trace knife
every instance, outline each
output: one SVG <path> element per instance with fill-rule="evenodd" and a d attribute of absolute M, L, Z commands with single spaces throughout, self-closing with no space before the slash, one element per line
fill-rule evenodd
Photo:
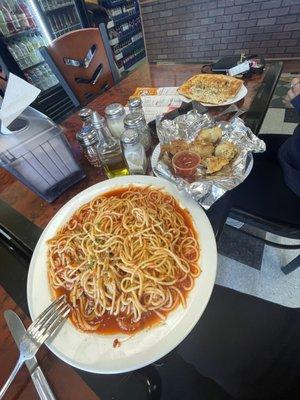
<path fill-rule="evenodd" d="M 56 400 L 56 399 L 42 371 L 37 362 L 37 359 L 34 357 L 25 362 L 30 374 L 33 381 L 35 387 L 39 395 L 40 399 L 45 400 Z M 26 332 L 26 330 L 22 322 L 16 313 L 11 310 L 6 310 L 4 313 L 5 320 L 19 350 L 20 343 L 23 337 Z"/>

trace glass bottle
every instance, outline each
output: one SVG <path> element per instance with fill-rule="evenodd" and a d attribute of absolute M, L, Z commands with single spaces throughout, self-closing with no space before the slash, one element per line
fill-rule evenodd
<path fill-rule="evenodd" d="M 134 112 L 139 112 L 143 114 L 144 115 L 142 104 L 142 100 L 138 97 L 134 97 L 130 99 L 129 98 L 128 105 L 129 109 L 131 113 Z"/>
<path fill-rule="evenodd" d="M 139 112 L 134 112 L 127 115 L 126 116 L 124 120 L 124 125 L 126 129 L 133 129 L 139 134 L 140 140 L 140 141 L 143 145 L 145 149 L 145 152 L 149 150 L 151 146 L 151 136 L 150 129 L 147 124 L 144 115 Z"/>
<path fill-rule="evenodd" d="M 113 137 L 112 137 L 108 128 L 104 117 L 100 116 L 97 112 L 93 112 L 92 120 L 94 128 L 98 131 L 98 136 L 101 136 L 101 140 L 98 145 L 98 153 L 102 163 L 105 173 L 108 178 L 111 178 L 119 176 L 130 175 L 125 161 L 123 156 L 121 147 L 118 141 Z"/>
<path fill-rule="evenodd" d="M 1 33 L 5 36 L 9 34 L 10 33 L 7 26 L 6 25 L 6 20 L 4 14 L 1 9 L 1 6 L 0 8 L 0 33 Z"/>
<path fill-rule="evenodd" d="M 144 147 L 140 141 L 138 133 L 134 130 L 130 129 L 126 129 L 123 133 L 121 137 L 121 142 L 123 150 L 123 153 L 131 175 L 138 174 L 146 174 L 147 170 L 147 160 L 145 151 Z"/>
<path fill-rule="evenodd" d="M 107 124 L 108 127 L 111 133 L 115 138 L 119 140 L 121 135 L 124 130 L 124 122 L 123 122 L 126 114 L 125 111 L 124 107 L 120 104 L 116 103 L 115 103 L 108 105 L 105 109 L 105 113 Z"/>
<path fill-rule="evenodd" d="M 83 123 L 82 129 L 76 134 L 76 138 L 80 144 L 84 155 L 91 165 L 95 167 L 101 167 L 101 160 L 98 151 L 99 139 L 97 130 L 94 127 L 92 123 L 92 109 L 84 108 L 79 111 L 78 115 L 82 119 Z"/>

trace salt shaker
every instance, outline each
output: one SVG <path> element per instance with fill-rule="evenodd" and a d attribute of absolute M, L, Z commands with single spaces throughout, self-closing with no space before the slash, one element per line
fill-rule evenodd
<path fill-rule="evenodd" d="M 150 130 L 146 122 L 144 115 L 138 112 L 134 112 L 127 115 L 126 116 L 124 120 L 124 125 L 126 129 L 132 129 L 134 130 L 139 134 L 140 140 L 145 149 L 145 151 L 148 151 L 151 145 L 151 137 Z"/>
<path fill-rule="evenodd" d="M 92 121 L 92 110 L 88 108 L 82 108 L 78 114 L 83 122 L 83 125 L 80 131 L 76 134 L 76 138 L 80 144 L 84 155 L 91 165 L 95 167 L 101 167 L 101 162 L 98 151 L 99 137 L 97 131 L 93 126 Z"/>
<path fill-rule="evenodd" d="M 121 137 L 121 142 L 123 150 L 123 153 L 127 163 L 129 171 L 131 175 L 138 174 L 146 174 L 147 168 L 147 160 L 144 147 L 139 139 L 139 134 L 134 130 L 130 129 L 126 129 L 123 133 Z"/>
<path fill-rule="evenodd" d="M 105 114 L 108 127 L 111 133 L 115 138 L 119 140 L 121 135 L 124 130 L 124 125 L 123 121 L 125 117 L 126 113 L 125 114 L 125 109 L 122 105 L 117 103 L 113 103 L 113 104 L 108 105 L 105 110 Z"/>

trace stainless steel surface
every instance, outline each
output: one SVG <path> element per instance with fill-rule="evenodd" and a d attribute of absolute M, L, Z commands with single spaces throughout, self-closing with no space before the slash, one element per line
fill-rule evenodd
<path fill-rule="evenodd" d="M 38 393 L 41 400 L 55 400 L 55 397 L 41 369 L 39 366 L 35 357 L 26 361 L 24 361 L 29 371 L 35 387 Z M 15 312 L 11 310 L 7 310 L 4 314 L 6 322 L 13 337 L 18 348 L 19 349 L 22 338 L 26 334 L 26 330 L 20 318 Z"/>
<path fill-rule="evenodd" d="M 23 337 L 20 344 L 20 355 L 15 367 L 8 379 L 0 391 L 0 399 L 2 399 L 7 390 L 25 361 L 33 358 L 44 341 L 50 337 L 66 318 L 70 311 L 70 307 L 66 302 L 65 296 L 62 296 L 54 302 L 34 321 L 32 323 Z"/>

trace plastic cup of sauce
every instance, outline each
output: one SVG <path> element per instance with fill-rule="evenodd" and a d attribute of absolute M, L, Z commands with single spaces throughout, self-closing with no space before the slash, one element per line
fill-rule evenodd
<path fill-rule="evenodd" d="M 194 175 L 195 172 L 201 161 L 201 157 L 196 153 L 191 151 L 180 151 L 174 155 L 173 160 L 172 158 L 172 163 L 175 173 L 183 177 L 188 177 Z"/>

